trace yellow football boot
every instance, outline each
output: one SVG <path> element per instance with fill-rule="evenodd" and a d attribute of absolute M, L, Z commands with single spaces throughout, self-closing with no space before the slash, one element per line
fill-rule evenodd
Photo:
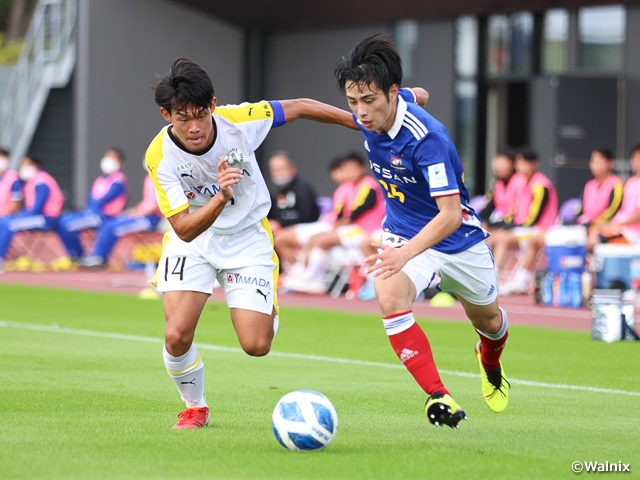
<path fill-rule="evenodd" d="M 428 421 L 435 426 L 440 426 L 447 425 L 452 428 L 458 428 L 458 423 L 463 420 L 467 419 L 466 414 L 450 395 L 437 392 L 429 396 L 425 405 L 425 414 Z"/>
<path fill-rule="evenodd" d="M 488 372 L 484 368 L 481 359 L 481 342 L 478 342 L 475 347 L 475 353 L 480 368 L 482 384 L 482 393 L 485 400 L 490 409 L 498 413 L 503 411 L 507 408 L 509 395 L 510 384 L 505 377 L 505 372 L 501 363 L 498 367 Z"/>

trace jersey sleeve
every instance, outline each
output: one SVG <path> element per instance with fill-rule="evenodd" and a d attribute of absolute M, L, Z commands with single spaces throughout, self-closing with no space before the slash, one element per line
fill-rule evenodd
<path fill-rule="evenodd" d="M 228 105 L 217 107 L 214 113 L 234 124 L 237 128 L 243 132 L 249 144 L 253 150 L 256 150 L 262 143 L 271 129 L 283 125 L 286 121 L 282 107 L 279 102 L 274 102 L 262 101 L 257 103 L 243 103 L 239 105 Z"/>
<path fill-rule="evenodd" d="M 164 156 L 162 149 L 162 142 L 166 128 L 162 134 L 158 135 L 151 144 L 148 149 L 145 157 L 148 168 L 148 173 L 153 183 L 155 190 L 159 208 L 162 213 L 167 219 L 182 211 L 188 208 L 188 199 L 176 174 L 167 166 L 167 162 L 163 162 Z"/>
<path fill-rule="evenodd" d="M 436 132 L 430 132 L 421 142 L 416 145 L 414 152 L 414 157 L 420 167 L 429 186 L 431 197 L 445 196 L 459 194 L 460 191 L 452 160 L 453 152 L 453 146 L 450 141 L 446 139 L 440 134 Z"/>
<path fill-rule="evenodd" d="M 22 182 L 19 180 L 15 180 L 12 185 L 11 188 L 11 192 L 10 196 L 12 201 L 22 201 L 24 198 Z"/>
<path fill-rule="evenodd" d="M 417 97 L 414 91 L 410 88 L 405 87 L 400 89 L 399 90 L 399 96 L 401 97 L 408 103 L 416 104 L 417 102 Z"/>
<path fill-rule="evenodd" d="M 550 197 L 549 190 L 543 184 L 537 183 L 531 187 L 532 197 L 532 201 L 526 218 L 522 222 L 520 226 L 524 226 L 526 227 L 535 225 L 539 220 L 542 215 Z"/>

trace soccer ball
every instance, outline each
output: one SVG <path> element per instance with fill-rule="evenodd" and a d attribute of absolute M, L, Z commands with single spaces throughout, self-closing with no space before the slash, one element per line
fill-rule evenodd
<path fill-rule="evenodd" d="M 272 426 L 275 437 L 282 446 L 292 451 L 305 451 L 322 449 L 332 442 L 337 432 L 338 420 L 335 408 L 327 397 L 318 392 L 310 390 L 298 390 L 287 394 L 277 403 L 272 416 Z"/>

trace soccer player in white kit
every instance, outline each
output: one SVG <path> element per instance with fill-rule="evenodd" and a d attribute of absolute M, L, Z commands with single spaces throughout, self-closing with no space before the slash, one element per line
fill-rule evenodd
<path fill-rule="evenodd" d="M 193 61 L 180 57 L 172 64 L 170 72 L 155 86 L 155 100 L 163 117 L 170 125 L 162 129 L 149 146 L 146 155 L 148 170 L 156 190 L 159 206 L 172 227 L 163 240 L 163 251 L 157 273 L 157 288 L 162 293 L 166 324 L 163 354 L 165 366 L 187 407 L 179 416 L 175 429 L 199 428 L 208 424 L 209 410 L 204 397 L 204 365 L 192 341 L 200 315 L 217 279 L 224 291 L 233 324 L 243 351 L 252 356 L 264 356 L 269 352 L 278 324 L 278 308 L 276 296 L 278 264 L 267 216 L 270 206 L 270 196 L 254 154 L 271 129 L 302 118 L 356 128 L 351 115 L 346 111 L 309 99 L 302 99 L 217 106 L 213 85 L 207 73 Z"/>

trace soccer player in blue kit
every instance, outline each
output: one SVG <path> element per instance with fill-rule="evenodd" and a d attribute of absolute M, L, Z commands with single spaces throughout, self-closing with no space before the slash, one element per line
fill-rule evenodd
<path fill-rule="evenodd" d="M 507 341 L 508 318 L 505 311 L 498 306 L 496 275 L 491 251 L 484 239 L 489 235 L 481 226 L 481 220 L 469 205 L 469 195 L 463 183 L 463 168 L 453 143 L 443 125 L 416 104 L 411 89 L 399 89 L 403 77 L 401 60 L 395 48 L 382 33 L 363 40 L 338 62 L 335 71 L 339 89 L 345 93 L 355 121 L 363 133 L 372 171 L 386 192 L 386 216 L 383 220 L 381 242 L 373 245 L 379 252 L 364 259 L 375 278 L 374 285 L 383 316 L 383 323 L 393 349 L 428 397 L 425 407 L 426 420 L 435 425 L 455 427 L 467 416 L 442 383 L 426 336 L 414 319 L 412 306 L 418 294 L 439 276 L 441 289 L 456 294 L 480 339 L 475 349 L 482 377 L 482 392 L 486 402 L 493 411 L 504 412 L 508 403 L 509 384 L 499 358 Z"/>

